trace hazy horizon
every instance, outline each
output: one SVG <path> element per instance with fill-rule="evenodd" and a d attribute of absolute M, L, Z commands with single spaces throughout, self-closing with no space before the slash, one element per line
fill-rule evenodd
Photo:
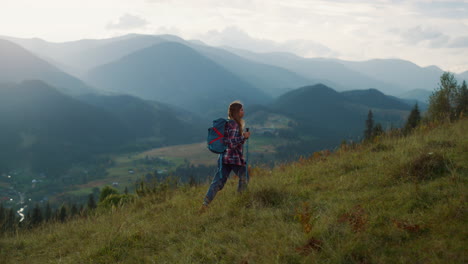
<path fill-rule="evenodd" d="M 422 67 L 434 65 L 445 71 L 460 73 L 468 70 L 468 1 L 382 0 L 343 1 L 303 0 L 274 1 L 248 0 L 221 1 L 203 0 L 192 2 L 173 0 L 133 0 L 69 1 L 49 0 L 39 1 L 17 0 L 0 4 L 0 35 L 21 38 L 38 38 L 51 42 L 65 42 L 84 39 L 101 39 L 125 35 L 131 33 L 155 35 L 162 34 L 178 35 L 182 38 L 199 40 L 211 46 L 227 46 L 259 52 L 288 52 L 304 57 L 334 58 L 351 61 L 363 61 L 373 59 L 400 59 L 410 61 Z"/>

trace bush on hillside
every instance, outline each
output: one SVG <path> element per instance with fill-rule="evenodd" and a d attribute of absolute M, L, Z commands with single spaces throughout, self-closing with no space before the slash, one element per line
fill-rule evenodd
<path fill-rule="evenodd" d="M 381 143 L 376 143 L 378 144 L 374 144 L 371 149 L 372 152 L 379 152 L 390 151 L 394 149 L 394 147 L 390 145 Z"/>
<path fill-rule="evenodd" d="M 102 190 L 100 194 L 99 201 L 100 203 L 104 201 L 107 197 L 113 194 L 118 194 L 118 191 L 116 189 L 109 186 L 105 186 Z"/>
<path fill-rule="evenodd" d="M 277 207 L 281 205 L 284 201 L 286 198 L 286 194 L 285 193 L 275 189 L 271 188 L 267 188 L 265 189 L 261 189 L 257 191 L 253 192 L 252 196 L 253 196 L 254 203 L 255 203 L 262 207 Z"/>
<path fill-rule="evenodd" d="M 100 201 L 99 206 L 104 207 L 118 206 L 122 206 L 124 204 L 131 202 L 135 200 L 135 196 L 134 195 L 126 194 L 109 194 L 101 203 Z"/>
<path fill-rule="evenodd" d="M 428 142 L 427 145 L 428 148 L 436 149 L 443 148 L 452 148 L 456 146 L 455 142 L 451 141 L 444 140 L 440 141 L 434 140 L 432 140 Z"/>
<path fill-rule="evenodd" d="M 280 207 L 285 201 L 290 194 L 288 193 L 282 192 L 276 189 L 272 188 L 264 188 L 262 189 L 253 191 L 249 191 L 241 195 L 236 199 L 235 204 L 236 207 L 243 207 L 248 208 L 255 207 L 259 208 L 274 207 Z"/>
<path fill-rule="evenodd" d="M 398 177 L 405 179 L 409 179 L 417 181 L 430 180 L 441 176 L 448 171 L 448 164 L 450 164 L 450 160 L 446 158 L 441 154 L 436 152 L 429 152 L 420 154 L 409 162 L 402 166 L 398 173 Z"/>

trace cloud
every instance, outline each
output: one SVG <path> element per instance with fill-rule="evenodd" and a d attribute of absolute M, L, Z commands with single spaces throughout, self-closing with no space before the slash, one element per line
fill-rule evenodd
<path fill-rule="evenodd" d="M 446 46 L 450 40 L 449 36 L 437 30 L 426 27 L 420 25 L 418 26 L 403 30 L 399 29 L 391 29 L 390 32 L 396 33 L 400 35 L 401 39 L 408 45 L 412 45 L 425 44 L 431 48 L 441 48 Z"/>
<path fill-rule="evenodd" d="M 453 48 L 467 48 L 468 46 L 468 36 L 464 36 L 462 37 L 458 37 L 453 40 L 448 47 Z"/>
<path fill-rule="evenodd" d="M 153 4 L 151 3 L 158 3 L 156 4 L 163 3 L 169 3 L 172 1 L 170 0 L 146 0 L 145 2 Z"/>
<path fill-rule="evenodd" d="M 338 56 L 339 54 L 319 42 L 305 39 L 294 39 L 281 42 L 276 42 L 272 40 L 256 38 L 252 37 L 244 31 L 237 27 L 233 26 L 225 27 L 222 31 L 213 30 L 207 32 L 196 37 L 210 45 L 221 46 L 226 46 L 249 50 L 256 52 L 282 52 L 286 51 L 294 53 L 301 56 L 310 57 L 327 57 Z"/>
<path fill-rule="evenodd" d="M 448 19 L 464 19 L 468 18 L 468 1 L 438 0 L 435 1 L 417 1 L 414 5 L 415 10 L 421 14 L 427 17 L 440 17 Z"/>
<path fill-rule="evenodd" d="M 401 36 L 409 43 L 412 44 L 416 44 L 422 41 L 427 40 L 432 40 L 440 38 L 443 34 L 443 33 L 433 30 L 434 29 L 425 28 L 421 26 L 417 26 L 409 29 L 403 32 L 402 32 Z"/>
<path fill-rule="evenodd" d="M 125 14 L 119 18 L 118 21 L 109 23 L 107 26 L 108 29 L 126 30 L 130 29 L 134 29 L 144 27 L 149 24 L 149 22 L 143 18 L 133 15 L 129 14 Z"/>
<path fill-rule="evenodd" d="M 162 27 L 158 27 L 155 31 L 154 29 L 154 34 L 158 35 L 163 34 L 174 35 L 178 36 L 181 35 L 181 32 L 179 28 L 175 27 L 168 27 L 160 26 Z"/>

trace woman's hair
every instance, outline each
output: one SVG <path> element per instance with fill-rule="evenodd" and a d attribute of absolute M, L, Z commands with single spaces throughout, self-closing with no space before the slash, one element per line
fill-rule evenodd
<path fill-rule="evenodd" d="M 233 101 L 229 106 L 228 111 L 228 115 L 229 119 L 234 120 L 235 120 L 239 127 L 239 130 L 241 135 L 244 127 L 244 120 L 239 116 L 240 110 L 243 106 L 240 101 Z"/>

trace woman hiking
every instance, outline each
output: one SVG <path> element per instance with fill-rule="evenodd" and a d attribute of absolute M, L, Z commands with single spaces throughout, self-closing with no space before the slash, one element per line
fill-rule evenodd
<path fill-rule="evenodd" d="M 245 123 L 243 119 L 244 115 L 243 105 L 238 101 L 234 101 L 229 105 L 228 114 L 229 119 L 225 126 L 224 136 L 224 140 L 227 147 L 226 151 L 220 155 L 218 162 L 218 169 L 210 186 L 206 195 L 200 212 L 203 213 L 214 198 L 218 191 L 222 190 L 231 171 L 238 175 L 239 179 L 237 192 L 242 192 L 247 189 L 248 180 L 246 174 L 246 165 L 243 154 L 243 145 L 250 135 L 250 132 L 243 132 Z"/>

